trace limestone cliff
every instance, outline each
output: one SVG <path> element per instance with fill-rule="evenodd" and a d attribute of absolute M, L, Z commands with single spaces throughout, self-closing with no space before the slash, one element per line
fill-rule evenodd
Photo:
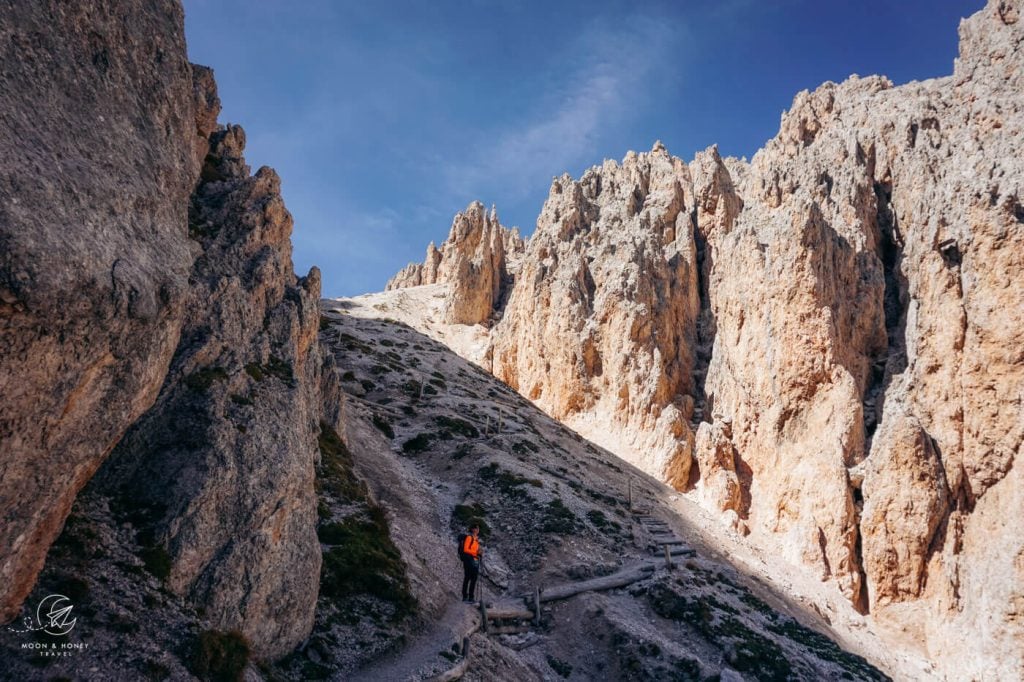
<path fill-rule="evenodd" d="M 48 548 L 61 529 L 75 496 L 131 424 L 154 402 L 178 342 L 192 260 L 185 231 L 190 193 L 198 172 L 197 128 L 209 122 L 196 120 L 190 64 L 186 61 L 181 7 L 175 2 L 75 3 L 54 2 L 10 3 L 0 14 L 0 111 L 0 279 L 0 443 L 0 622 L 12 619 L 33 583 Z"/>
<path fill-rule="evenodd" d="M 1024 527 L 1014 522 L 1024 495 L 1018 459 L 1024 438 L 1021 404 L 1024 368 L 1017 332 L 1024 320 L 1024 211 L 1021 200 L 1024 57 L 1020 1 L 993 1 L 960 26 L 960 53 L 952 76 L 894 87 L 885 77 L 854 78 L 797 95 L 778 132 L 750 162 L 721 158 L 713 146 L 686 165 L 660 148 L 554 181 L 502 319 L 491 332 L 493 372 L 552 414 L 723 514 L 723 520 L 834 584 L 852 602 L 956 674 L 1020 676 L 1024 597 Z M 983 641 L 964 642 L 957 632 L 984 632 Z"/>
<path fill-rule="evenodd" d="M 156 405 L 132 426 L 97 476 L 96 486 L 115 500 L 132 500 L 132 522 L 146 544 L 166 550 L 170 561 L 168 588 L 202 605 L 215 628 L 242 631 L 262 659 L 285 655 L 310 632 L 319 581 L 320 555 L 315 529 L 316 501 L 313 484 L 321 406 L 321 360 L 317 337 L 319 321 L 319 270 L 297 281 L 292 271 L 290 237 L 292 221 L 280 197 L 280 182 L 273 170 L 262 168 L 252 177 L 242 155 L 245 138 L 241 127 L 231 126 L 213 133 L 199 183 L 192 197 L 188 223 L 197 253 L 179 346 Z"/>
<path fill-rule="evenodd" d="M 446 306 L 445 321 L 451 324 L 475 324 L 488 322 L 493 312 L 502 305 L 525 248 L 525 243 L 516 230 L 501 226 L 494 208 L 488 213 L 480 202 L 473 202 L 462 212 L 455 215 L 448 237 L 439 249 L 429 243 L 423 264 L 411 263 L 387 282 L 386 290 L 441 283 L 449 284 L 449 294 Z"/>
<path fill-rule="evenodd" d="M 635 463 L 652 473 L 685 486 L 688 478 L 693 439 L 688 423 L 693 407 L 693 352 L 699 303 L 697 293 L 697 259 L 691 217 L 693 202 L 690 176 L 686 166 L 658 144 L 650 154 L 629 154 L 621 165 L 610 161 L 585 173 L 578 182 L 566 175 L 553 182 L 502 319 L 493 332 L 493 373 L 562 420 L 584 412 L 629 434 Z"/>
<path fill-rule="evenodd" d="M 89 542 L 131 529 L 132 538 L 109 544 L 120 553 L 137 541 L 150 569 L 182 603 L 201 610 L 208 628 L 242 631 L 257 658 L 274 659 L 288 652 L 311 631 L 320 571 L 314 474 L 320 420 L 337 423 L 341 409 L 338 383 L 323 375 L 318 340 L 319 271 L 297 280 L 291 266 L 291 217 L 285 210 L 276 173 L 264 167 L 251 177 L 243 158 L 244 134 L 239 127 L 216 128 L 219 103 L 211 71 L 186 61 L 181 8 L 177 2 L 126 2 L 114 8 L 98 3 L 20 3 L 0 15 L 4 69 L 0 211 L 0 436 L 5 448 L 0 464 L 0 619 L 7 622 L 19 612 L 79 492 L 91 480 L 84 518 L 91 526 Z M 134 567 L 121 559 L 101 577 L 119 591 L 109 610 L 123 610 L 127 592 L 138 600 L 146 580 L 123 576 Z M 75 585 L 97 577 L 85 563 L 74 566 Z M 163 599 L 151 617 L 161 623 L 176 608 Z M 168 647 L 180 634 L 168 625 Z"/>

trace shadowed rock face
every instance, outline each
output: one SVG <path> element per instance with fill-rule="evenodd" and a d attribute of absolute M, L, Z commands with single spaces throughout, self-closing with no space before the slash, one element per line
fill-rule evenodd
<path fill-rule="evenodd" d="M 320 553 L 315 531 L 316 501 L 313 482 L 320 407 L 321 358 L 316 338 L 318 328 L 319 270 L 298 281 L 292 273 L 290 236 L 293 223 L 281 200 L 279 177 L 266 167 L 251 176 L 242 156 L 245 138 L 240 126 L 214 132 L 199 184 L 192 198 L 188 221 L 197 252 L 181 340 L 157 404 L 131 428 L 97 477 L 101 488 L 116 499 L 130 501 L 144 513 L 135 523 L 148 542 L 167 549 L 171 563 L 168 587 L 203 607 L 217 629 L 242 631 L 261 658 L 274 658 L 291 651 L 310 631 L 318 587 Z"/>
<path fill-rule="evenodd" d="M 116 12 L 92 5 L 17 6 L 0 19 L 4 60 L 4 153 L 0 174 L 0 326 L 0 384 L 6 396 L 0 408 L 0 429 L 5 449 L 0 471 L 0 617 L 15 616 L 78 492 L 115 447 L 92 486 L 131 522 L 146 549 L 169 558 L 168 588 L 200 605 L 214 628 L 242 631 L 261 660 L 289 652 L 311 629 L 320 565 L 313 478 L 322 402 L 328 402 L 326 420 L 338 424 L 341 408 L 336 382 L 322 379 L 318 332 L 319 270 L 298 281 L 291 270 L 291 223 L 275 172 L 264 167 L 251 177 L 243 158 L 245 135 L 239 126 L 214 130 L 220 106 L 211 70 L 187 63 L 178 3 L 121 3 Z"/>
<path fill-rule="evenodd" d="M 130 424 L 154 402 L 177 344 L 192 259 L 186 240 L 188 198 L 198 172 L 197 129 L 190 64 L 186 61 L 181 9 L 178 3 L 130 1 L 117 4 L 45 2 L 9 3 L 0 14 L 0 111 L 0 292 L 0 490 L 0 621 L 11 619 L 34 582 L 47 549 L 60 530 L 74 498 Z"/>

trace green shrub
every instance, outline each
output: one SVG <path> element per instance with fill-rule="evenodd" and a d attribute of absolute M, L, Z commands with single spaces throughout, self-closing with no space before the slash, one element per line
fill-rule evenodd
<path fill-rule="evenodd" d="M 353 468 L 354 464 L 351 453 L 336 431 L 328 424 L 321 422 L 318 444 L 321 455 L 321 461 L 317 472 L 318 484 L 332 494 L 346 501 L 366 499 L 365 486 L 355 475 Z"/>
<path fill-rule="evenodd" d="M 480 537 L 487 540 L 491 534 L 491 530 L 489 526 L 485 521 L 486 511 L 485 507 L 479 503 L 465 505 L 456 505 L 452 511 L 451 526 L 457 531 L 465 531 L 474 524 L 480 526 Z"/>
<path fill-rule="evenodd" d="M 562 678 L 568 678 L 572 674 L 573 666 L 552 656 L 548 655 L 547 657 L 547 661 L 550 667 Z"/>
<path fill-rule="evenodd" d="M 424 433 L 416 436 L 404 442 L 402 446 L 403 452 L 407 454 L 416 454 L 424 451 L 428 449 L 433 439 L 431 435 Z"/>
<path fill-rule="evenodd" d="M 321 542 L 331 547 L 325 552 L 321 577 L 321 593 L 329 598 L 340 599 L 365 594 L 369 594 L 391 603 L 395 608 L 393 620 L 401 620 L 415 610 L 416 602 L 410 591 L 405 565 L 400 552 L 391 539 L 385 512 L 379 506 L 371 506 L 365 516 L 352 516 L 341 522 L 323 524 L 318 531 Z"/>
<path fill-rule="evenodd" d="M 479 435 L 479 431 L 474 425 L 467 421 L 462 419 L 445 416 L 437 416 L 434 421 L 437 425 L 446 430 L 468 438 L 477 438 Z"/>
<path fill-rule="evenodd" d="M 192 660 L 192 671 L 201 679 L 213 682 L 240 682 L 244 677 L 244 672 L 250 657 L 250 646 L 244 636 L 236 631 L 224 632 L 213 630 L 208 630 L 200 633 Z"/>
<path fill-rule="evenodd" d="M 252 399 L 246 396 L 238 394 L 230 394 L 230 400 L 236 404 L 246 406 L 250 406 L 254 404 Z"/>
<path fill-rule="evenodd" d="M 387 418 L 381 415 L 374 413 L 370 419 L 376 428 L 389 438 L 394 438 L 394 431 L 390 422 Z"/>
<path fill-rule="evenodd" d="M 527 484 L 536 487 L 543 487 L 543 482 L 537 479 L 528 479 L 524 477 L 502 469 L 494 462 L 478 470 L 478 474 L 481 479 L 495 485 L 502 493 L 514 498 L 524 498 L 528 495 L 521 487 Z"/>
<path fill-rule="evenodd" d="M 574 513 L 565 506 L 559 498 L 555 498 L 546 506 L 542 530 L 546 532 L 564 534 L 569 534 L 576 530 L 578 520 Z"/>
<path fill-rule="evenodd" d="M 187 376 L 184 383 L 187 387 L 193 391 L 202 392 L 208 391 L 214 382 L 228 380 L 228 373 L 221 367 L 213 367 L 200 369 Z"/>

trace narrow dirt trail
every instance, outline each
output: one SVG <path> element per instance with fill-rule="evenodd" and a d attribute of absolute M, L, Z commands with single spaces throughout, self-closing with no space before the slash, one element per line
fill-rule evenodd
<path fill-rule="evenodd" d="M 457 643 L 461 646 L 462 638 L 478 629 L 479 618 L 478 611 L 472 606 L 457 601 L 448 606 L 441 617 L 431 628 L 412 639 L 406 646 L 356 673 L 355 678 L 369 682 L 395 682 L 428 678 L 451 667 L 453 663 L 439 656 L 441 651 L 452 651 L 452 645 Z"/>

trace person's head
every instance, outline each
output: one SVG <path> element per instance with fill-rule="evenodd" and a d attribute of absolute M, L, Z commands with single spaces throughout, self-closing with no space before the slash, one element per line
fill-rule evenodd
<path fill-rule="evenodd" d="M 480 527 L 476 524 L 472 524 L 469 529 L 472 535 L 477 536 L 479 533 Z"/>

